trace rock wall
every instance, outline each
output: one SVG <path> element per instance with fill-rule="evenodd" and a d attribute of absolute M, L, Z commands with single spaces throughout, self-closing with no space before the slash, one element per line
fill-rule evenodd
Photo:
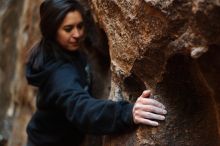
<path fill-rule="evenodd" d="M 1 43 L 0 52 L 0 106 L 1 107 L 0 114 L 0 145 L 18 146 L 25 145 L 26 141 L 26 133 L 25 131 L 27 122 L 28 122 L 34 110 L 34 90 L 27 86 L 24 76 L 24 67 L 27 49 L 31 47 L 35 41 L 39 39 L 39 31 L 38 27 L 39 21 L 38 11 L 41 0 L 29 1 L 31 0 L 0 0 L 0 45 Z"/>
<path fill-rule="evenodd" d="M 124 135 L 120 135 L 105 137 L 104 146 L 115 146 L 124 145 L 129 146 L 146 145 L 176 145 L 180 146 L 205 145 L 215 146 L 220 145 L 220 97 L 218 93 L 220 86 L 220 80 L 219 76 L 220 70 L 220 63 L 219 59 L 220 51 L 220 2 L 217 0 L 204 1 L 198 0 L 142 0 L 128 0 L 124 1 L 120 0 L 91 0 L 90 3 L 92 9 L 100 26 L 104 29 L 108 37 L 111 60 L 112 80 L 110 98 L 114 100 L 121 100 L 122 95 L 126 101 L 127 100 L 134 102 L 144 89 L 151 89 L 156 96 L 157 99 L 166 105 L 168 112 L 165 122 L 162 122 L 158 128 L 153 128 L 145 126 L 140 126 L 135 132 Z"/>

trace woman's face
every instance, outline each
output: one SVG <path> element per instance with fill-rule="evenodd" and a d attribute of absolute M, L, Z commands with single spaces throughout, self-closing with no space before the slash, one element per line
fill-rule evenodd
<path fill-rule="evenodd" d="M 63 21 L 58 29 L 56 39 L 59 44 L 65 49 L 69 51 L 74 51 L 78 50 L 81 45 L 84 34 L 84 29 L 83 20 L 82 16 L 79 11 L 72 11 L 68 12 Z"/>

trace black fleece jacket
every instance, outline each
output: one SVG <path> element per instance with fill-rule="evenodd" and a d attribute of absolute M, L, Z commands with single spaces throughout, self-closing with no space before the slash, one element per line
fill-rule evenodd
<path fill-rule="evenodd" d="M 87 85 L 85 67 L 85 60 L 81 57 L 80 53 L 76 53 L 75 57 L 70 61 L 51 59 L 45 63 L 42 68 L 37 70 L 33 69 L 33 64 L 27 63 L 26 76 L 29 84 L 33 85 L 38 87 L 37 104 L 37 109 L 30 121 L 27 127 L 28 138 L 35 146 L 78 146 L 83 140 L 85 134 L 95 134 L 101 135 L 119 133 L 135 128 L 133 121 L 132 114 L 133 105 L 125 101 L 115 102 L 108 100 L 95 99 L 84 89 Z"/>

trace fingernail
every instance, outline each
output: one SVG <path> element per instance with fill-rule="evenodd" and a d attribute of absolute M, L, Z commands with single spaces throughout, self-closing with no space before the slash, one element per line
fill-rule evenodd
<path fill-rule="evenodd" d="M 150 126 L 159 126 L 159 123 L 154 123 Z"/>
<path fill-rule="evenodd" d="M 167 114 L 167 111 L 165 110 L 162 112 L 165 114 Z"/>

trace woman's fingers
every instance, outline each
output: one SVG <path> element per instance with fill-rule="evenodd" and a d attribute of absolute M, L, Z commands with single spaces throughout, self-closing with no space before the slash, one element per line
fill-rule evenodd
<path fill-rule="evenodd" d="M 151 105 L 161 108 L 165 109 L 165 106 L 161 103 L 154 99 L 146 98 L 139 97 L 141 98 L 139 99 L 142 104 L 147 105 Z"/>
<path fill-rule="evenodd" d="M 159 121 L 165 120 L 165 118 L 164 114 L 166 114 L 166 111 L 163 109 L 159 109 L 161 108 L 150 106 L 144 105 L 140 105 L 138 106 L 134 106 L 133 113 L 134 122 L 137 124 L 138 123 L 141 121 L 138 122 L 138 119 L 156 120 L 161 120 Z"/>
<path fill-rule="evenodd" d="M 167 111 L 165 109 L 156 107 L 157 106 L 149 105 L 142 105 L 142 110 L 148 112 L 150 112 L 163 115 L 167 114 Z"/>
<path fill-rule="evenodd" d="M 165 109 L 165 106 L 161 103 L 154 99 L 149 98 L 151 94 L 151 91 L 149 90 L 145 90 L 141 93 L 143 94 L 138 98 L 140 101 L 141 102 L 144 104 L 149 105 L 153 105 L 158 107 L 161 108 Z"/>
<path fill-rule="evenodd" d="M 139 97 L 137 101 L 136 102 L 136 108 L 140 108 L 140 109 L 145 111 L 147 112 L 151 112 L 159 114 L 165 114 L 168 112 L 165 110 L 165 106 L 161 103 L 153 99 Z"/>
<path fill-rule="evenodd" d="M 143 94 L 139 97 L 141 97 L 145 98 L 150 97 L 151 93 L 151 91 L 149 90 L 145 90 L 141 93 Z"/>
<path fill-rule="evenodd" d="M 147 119 L 141 118 L 137 118 L 136 121 L 137 124 L 142 124 L 152 126 L 157 126 L 160 124 L 158 122 Z"/>
<path fill-rule="evenodd" d="M 166 114 L 167 112 L 165 109 L 165 107 L 161 106 L 156 105 L 158 106 L 155 105 L 155 104 L 148 101 L 147 102 L 143 102 L 137 101 L 135 106 L 133 107 L 137 110 L 139 110 L 148 112 L 152 112 L 158 114 Z"/>
<path fill-rule="evenodd" d="M 143 112 L 143 111 L 139 113 L 139 115 L 141 118 L 155 120 L 161 120 L 159 121 L 165 120 L 165 116 L 152 113 L 148 112 Z"/>
<path fill-rule="evenodd" d="M 154 99 L 148 98 L 151 94 L 150 90 L 145 90 L 142 94 L 137 100 L 133 108 L 133 119 L 136 124 L 140 123 L 143 124 L 154 126 L 158 126 L 159 125 L 157 121 L 153 121 L 156 120 L 165 120 L 165 116 L 163 115 L 167 114 L 167 111 L 165 110 L 165 106 L 161 103 Z"/>

